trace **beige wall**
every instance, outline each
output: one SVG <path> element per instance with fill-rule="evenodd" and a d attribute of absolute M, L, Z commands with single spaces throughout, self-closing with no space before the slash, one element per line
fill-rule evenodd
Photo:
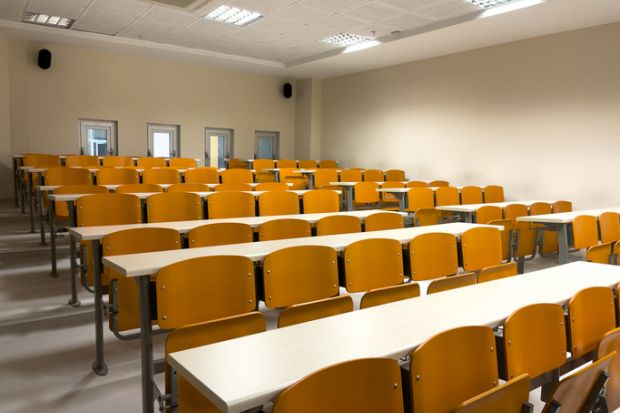
<path fill-rule="evenodd" d="M 303 79 L 296 82 L 295 139 L 295 155 L 296 159 L 320 159 L 321 119 L 322 121 L 322 81 L 317 79 Z"/>
<path fill-rule="evenodd" d="M 620 22 L 609 25 L 537 38 L 328 80 L 324 81 L 321 157 L 341 160 L 344 165 L 405 169 L 411 179 L 447 179 L 456 184 L 503 184 L 510 199 L 571 199 L 578 208 L 620 205 L 620 193 L 617 189 L 620 152 Z"/>
<path fill-rule="evenodd" d="M 9 61 L 8 57 L 9 53 L 8 42 L 4 39 L 0 38 L 0 197 L 6 193 L 7 195 L 12 193 L 12 166 L 11 159 L 7 156 L 10 152 L 11 143 L 10 140 L 10 117 L 9 84 Z"/>
<path fill-rule="evenodd" d="M 4 163 L 6 154 L 31 151 L 57 153 L 75 153 L 79 150 L 78 133 L 78 118 L 118 120 L 119 148 L 120 155 L 146 155 L 146 123 L 181 124 L 181 156 L 204 158 L 204 127 L 234 128 L 235 157 L 253 158 L 255 130 L 280 131 L 280 156 L 289 157 L 294 156 L 295 99 L 285 100 L 281 94 L 282 78 L 255 75 L 198 64 L 156 59 L 87 48 L 53 44 L 37 44 L 16 40 L 0 39 L 0 91 L 8 78 L 2 70 L 7 61 L 10 65 L 11 145 L 9 149 L 0 146 Z M 44 46 L 53 52 L 52 68 L 46 71 L 39 69 L 36 64 L 36 52 Z M 0 128 L 1 144 L 6 146 L 7 139 Z M 0 196 L 8 196 L 4 191 Z"/>

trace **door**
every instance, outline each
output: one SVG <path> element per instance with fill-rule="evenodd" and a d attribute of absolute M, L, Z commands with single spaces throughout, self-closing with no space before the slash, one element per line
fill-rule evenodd
<path fill-rule="evenodd" d="M 233 157 L 233 129 L 226 129 L 206 128 L 205 135 L 205 165 L 210 167 L 225 168 L 226 164 L 226 160 Z"/>
<path fill-rule="evenodd" d="M 117 121 L 84 120 L 80 120 L 80 154 L 99 156 L 112 155 L 117 155 Z"/>
<path fill-rule="evenodd" d="M 179 126 L 175 125 L 147 124 L 148 143 L 147 156 L 168 158 L 180 156 L 180 141 Z"/>
<path fill-rule="evenodd" d="M 257 131 L 255 133 L 255 148 L 254 152 L 255 156 L 255 159 L 278 159 L 279 147 L 279 132 Z"/>

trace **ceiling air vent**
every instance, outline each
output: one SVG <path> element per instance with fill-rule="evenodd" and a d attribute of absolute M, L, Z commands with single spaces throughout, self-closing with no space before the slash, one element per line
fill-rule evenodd
<path fill-rule="evenodd" d="M 177 8 L 180 8 L 188 10 L 196 10 L 203 7 L 212 1 L 210 0 L 147 0 L 152 3 L 161 5 L 165 5 Z"/>

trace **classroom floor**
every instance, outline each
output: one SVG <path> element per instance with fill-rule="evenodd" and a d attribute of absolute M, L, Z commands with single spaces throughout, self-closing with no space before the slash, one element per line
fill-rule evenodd
<path fill-rule="evenodd" d="M 140 382 L 140 349 L 138 340 L 120 341 L 105 327 L 105 352 L 109 373 L 105 377 L 96 376 L 90 368 L 94 355 L 93 298 L 89 292 L 80 292 L 81 308 L 74 308 L 67 305 L 70 289 L 68 235 L 61 236 L 58 243 L 60 278 L 49 278 L 49 246 L 40 246 L 40 235 L 29 233 L 28 214 L 22 214 L 8 201 L 0 201 L 0 350 L 0 377 L 4 378 L 0 390 L 0 413 L 61 412 L 137 412 L 141 410 Z M 554 259 L 540 257 L 526 263 L 526 272 L 555 265 Z M 163 335 L 154 338 L 156 358 L 163 356 Z M 539 412 L 543 406 L 534 391 L 530 397 Z M 269 314 L 270 324 L 275 320 L 274 314 Z M 571 254 L 573 259 L 578 259 L 578 254 Z"/>

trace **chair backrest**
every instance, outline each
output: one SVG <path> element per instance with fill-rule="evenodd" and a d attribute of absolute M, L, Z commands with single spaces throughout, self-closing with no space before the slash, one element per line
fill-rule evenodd
<path fill-rule="evenodd" d="M 297 193 L 288 191 L 269 191 L 259 195 L 258 199 L 259 213 L 260 216 L 278 215 L 291 215 L 300 213 L 300 201 Z"/>
<path fill-rule="evenodd" d="M 521 204 L 509 204 L 503 208 L 504 218 L 507 219 L 511 219 L 513 222 L 513 228 L 516 228 L 516 218 L 522 216 L 527 216 L 529 212 L 527 205 Z"/>
<path fill-rule="evenodd" d="M 477 271 L 483 268 L 498 265 L 502 263 L 503 257 L 501 234 L 499 229 L 490 227 L 480 227 L 467 230 L 461 235 L 461 246 L 463 261 L 463 267 L 465 271 Z"/>
<path fill-rule="evenodd" d="M 510 262 L 483 268 L 478 272 L 477 279 L 477 283 L 481 283 L 491 281 L 518 275 L 518 271 L 517 262 Z"/>
<path fill-rule="evenodd" d="M 271 159 L 254 159 L 253 164 L 253 168 L 255 169 L 257 173 L 261 172 L 265 169 L 270 169 L 275 168 L 275 161 Z"/>
<path fill-rule="evenodd" d="M 377 183 L 373 182 L 357 182 L 354 187 L 354 201 L 357 203 L 361 203 L 366 204 L 379 202 L 379 193 L 377 190 L 379 187 Z"/>
<path fill-rule="evenodd" d="M 317 161 L 313 160 L 299 160 L 298 165 L 299 168 L 306 169 L 316 169 L 318 168 L 318 164 Z"/>
<path fill-rule="evenodd" d="M 532 204 L 531 204 L 529 208 L 529 214 L 532 215 L 538 215 L 551 214 L 552 212 L 552 205 L 548 203 L 542 202 L 536 202 Z"/>
<path fill-rule="evenodd" d="M 439 224 L 440 220 L 442 216 L 442 212 L 434 208 L 420 208 L 415 211 L 414 219 L 415 221 L 415 226 L 422 226 L 435 225 Z"/>
<path fill-rule="evenodd" d="M 210 192 L 210 188 L 206 184 L 194 183 L 176 183 L 178 184 L 173 184 L 167 188 L 167 192 Z"/>
<path fill-rule="evenodd" d="M 281 159 L 277 160 L 277 167 L 280 168 L 297 168 L 297 162 L 296 160 L 284 159 Z"/>
<path fill-rule="evenodd" d="M 434 181 L 430 181 L 428 184 L 429 187 L 440 187 L 449 186 L 449 182 L 444 180 L 432 180 Z"/>
<path fill-rule="evenodd" d="M 504 194 L 504 190 L 502 186 L 494 185 L 489 185 L 484 188 L 483 192 L 484 198 L 484 203 L 488 203 L 503 202 L 505 201 Z"/>
<path fill-rule="evenodd" d="M 339 291 L 338 284 L 338 268 L 336 252 L 332 248 L 323 246 L 297 246 L 280 249 L 269 254 L 264 258 L 263 264 L 265 305 L 270 308 L 285 307 L 295 304 L 313 301 L 338 295 Z"/>
<path fill-rule="evenodd" d="M 132 157 L 126 156 L 104 156 L 102 164 L 105 167 L 129 167 L 134 166 L 134 161 Z"/>
<path fill-rule="evenodd" d="M 247 224 L 229 222 L 231 223 L 217 223 L 204 225 L 191 229 L 187 235 L 190 248 L 197 247 L 202 247 L 242 243 L 253 242 L 253 230 L 251 226 Z"/>
<path fill-rule="evenodd" d="M 407 283 L 398 285 L 379 288 L 368 291 L 362 297 L 360 303 L 360 309 L 362 309 L 384 304 L 420 296 L 420 288 L 418 283 Z"/>
<path fill-rule="evenodd" d="M 337 161 L 333 160 L 320 160 L 319 163 L 319 168 L 330 168 L 334 169 L 337 168 Z"/>
<path fill-rule="evenodd" d="M 361 223 L 359 218 L 354 216 L 336 215 L 332 216 L 328 216 L 320 219 L 316 222 L 316 227 L 317 235 L 334 235 L 339 234 L 361 232 Z"/>
<path fill-rule="evenodd" d="M 178 158 L 174 157 L 169 159 L 169 166 L 172 168 L 183 168 L 181 169 L 190 168 L 196 168 L 197 166 L 197 162 L 195 159 L 191 158 Z"/>
<path fill-rule="evenodd" d="M 253 183 L 253 175 L 251 171 L 247 169 L 229 169 L 222 172 L 221 177 L 222 183 L 226 184 L 229 183 Z"/>
<path fill-rule="evenodd" d="M 246 314 L 238 315 L 189 326 L 174 330 L 167 337 L 165 347 L 165 358 L 171 353 L 209 344 L 258 333 L 266 331 L 266 324 L 263 315 L 259 311 Z M 216 407 L 181 375 L 177 375 L 178 385 L 177 384 L 178 396 L 177 401 L 183 412 L 204 412 L 215 413 L 219 411 Z M 172 381 L 170 366 L 166 363 L 165 370 L 166 393 L 170 394 L 172 390 L 170 385 Z"/>
<path fill-rule="evenodd" d="M 573 296 L 569 302 L 568 307 L 570 326 L 570 350 L 573 357 L 580 357 L 598 348 L 600 342 L 604 335 L 616 327 L 616 313 L 614 295 L 613 290 L 608 287 L 592 287 L 581 290 Z"/>
<path fill-rule="evenodd" d="M 363 172 L 363 177 L 364 181 L 373 182 L 380 182 L 385 181 L 385 175 L 384 171 L 376 169 L 368 169 Z"/>
<path fill-rule="evenodd" d="M 432 281 L 429 284 L 427 288 L 427 294 L 431 294 L 467 286 L 476 284 L 476 274 L 472 272 L 457 275 L 440 278 Z"/>
<path fill-rule="evenodd" d="M 137 167 L 142 168 L 155 168 L 153 167 L 161 168 L 166 167 L 166 159 L 162 157 L 140 157 L 137 161 Z"/>
<path fill-rule="evenodd" d="M 385 172 L 385 180 L 388 181 L 405 181 L 406 177 L 405 176 L 405 170 L 391 169 Z"/>
<path fill-rule="evenodd" d="M 609 365 L 609 378 L 606 384 L 606 401 L 609 413 L 615 411 L 620 407 L 620 357 L 616 354 L 611 361 Z M 598 349 L 596 357 L 599 359 L 615 351 L 620 353 L 620 326 L 606 333 L 601 340 Z"/>
<path fill-rule="evenodd" d="M 570 212 L 573 210 L 571 201 L 560 200 L 553 203 L 553 213 Z"/>
<path fill-rule="evenodd" d="M 181 236 L 175 229 L 161 228 L 136 228 L 114 232 L 103 237 L 101 241 L 103 256 L 110 256 L 181 249 Z M 108 267 L 104 267 L 103 284 L 108 285 L 110 280 L 114 280 L 117 284 L 115 292 L 110 294 L 110 298 L 118 311 L 110 317 L 111 328 L 123 331 L 139 328 L 140 324 L 140 311 L 137 285 L 133 279 L 122 276 Z"/>
<path fill-rule="evenodd" d="M 365 231 L 372 231 L 404 228 L 404 221 L 403 217 L 399 214 L 387 212 L 380 212 L 369 215 L 365 220 Z"/>
<path fill-rule="evenodd" d="M 340 181 L 345 182 L 360 182 L 363 180 L 362 177 L 362 171 L 358 169 L 345 169 L 340 172 Z"/>
<path fill-rule="evenodd" d="M 98 156 L 80 155 L 69 155 L 65 157 L 65 166 L 70 167 L 97 167 L 100 165 Z"/>
<path fill-rule="evenodd" d="M 88 169 L 81 169 L 65 167 L 49 168 L 44 174 L 46 185 L 74 185 L 91 184 L 93 183 L 91 174 Z"/>
<path fill-rule="evenodd" d="M 317 213 L 338 212 L 340 209 L 340 198 L 337 192 L 324 190 L 311 190 L 302 194 L 302 197 L 304 213 Z"/>
<path fill-rule="evenodd" d="M 612 242 L 602 244 L 589 247 L 586 250 L 585 259 L 589 262 L 593 262 L 603 264 L 610 264 L 610 260 L 612 257 Z"/>
<path fill-rule="evenodd" d="M 498 369 L 495 339 L 493 331 L 490 327 L 482 326 L 468 326 L 448 330 L 433 336 L 414 350 L 411 354 L 411 362 L 410 373 L 414 411 L 419 412 L 450 413 L 463 402 L 498 385 Z"/>
<path fill-rule="evenodd" d="M 435 192 L 435 198 L 436 206 L 455 205 L 459 205 L 460 203 L 459 192 L 458 188 L 454 187 L 444 186 L 440 186 L 442 187 L 437 188 Z"/>
<path fill-rule="evenodd" d="M 217 192 L 226 191 L 252 191 L 252 186 L 246 183 L 226 183 L 224 184 L 220 184 L 213 186 L 213 190 Z"/>
<path fill-rule="evenodd" d="M 139 184 L 139 177 L 138 173 L 135 169 L 129 168 L 101 168 L 96 173 L 96 180 L 99 185 L 112 185 L 135 184 Z"/>
<path fill-rule="evenodd" d="M 387 192 L 381 192 L 380 197 L 383 203 L 389 203 L 398 204 L 399 200 L 392 194 Z M 405 188 L 405 184 L 401 182 L 397 181 L 386 181 L 379 185 L 381 189 L 382 188 Z"/>
<path fill-rule="evenodd" d="M 408 211 L 415 212 L 419 209 L 426 208 L 435 208 L 434 192 L 431 188 L 425 187 L 413 187 L 407 192 L 408 200 Z"/>
<path fill-rule="evenodd" d="M 148 222 L 168 222 L 175 221 L 198 220 L 203 218 L 203 211 L 202 200 L 200 196 L 193 193 L 179 192 L 167 192 L 151 195 L 146 199 L 147 211 L 147 218 Z"/>
<path fill-rule="evenodd" d="M 140 199 L 134 195 L 113 193 L 99 193 L 81 197 L 76 200 L 77 218 L 78 227 L 87 226 L 116 225 L 142 223 L 142 212 Z"/>
<path fill-rule="evenodd" d="M 61 186 L 57 188 L 52 192 L 55 194 L 85 194 L 108 193 L 108 188 L 101 186 L 89 184 L 82 184 L 80 185 L 67 185 Z M 69 212 L 68 207 L 66 202 L 56 201 L 55 204 L 55 217 L 69 217 Z"/>
<path fill-rule="evenodd" d="M 492 221 L 501 220 L 502 218 L 502 211 L 501 207 L 495 206 L 482 206 L 476 210 L 476 223 L 481 224 L 487 224 Z"/>
<path fill-rule="evenodd" d="M 499 231 L 501 232 L 502 252 L 503 258 L 505 261 L 512 259 L 512 251 L 513 229 L 513 224 L 512 220 L 505 219 L 496 220 L 490 221 L 486 224 L 495 225 L 503 227 L 503 230 Z M 536 246 L 535 245 L 532 238 L 532 247 Z"/>
<path fill-rule="evenodd" d="M 115 192 L 120 194 L 137 193 L 164 192 L 163 188 L 157 184 L 142 184 L 137 183 L 133 184 L 124 184 L 116 188 Z"/>
<path fill-rule="evenodd" d="M 523 374 L 513 379 L 476 396 L 462 403 L 453 413 L 524 413 L 531 410 L 524 409 L 524 406 L 532 407 L 529 403 L 530 382 L 528 374 Z"/>
<path fill-rule="evenodd" d="M 599 215 L 600 238 L 602 243 L 612 242 L 620 240 L 620 221 L 619 214 L 615 212 L 605 212 Z"/>
<path fill-rule="evenodd" d="M 219 175 L 216 168 L 198 168 L 196 169 L 187 170 L 184 175 L 186 184 L 187 183 L 217 184 L 220 182 Z"/>
<path fill-rule="evenodd" d="M 345 286 L 348 292 L 363 292 L 378 288 L 401 284 L 404 280 L 402 245 L 399 241 L 392 239 L 376 238 L 357 241 L 350 244 L 344 249 L 345 275 Z"/>
<path fill-rule="evenodd" d="M 294 238 L 307 237 L 311 237 L 311 226 L 308 221 L 301 219 L 273 219 L 275 220 L 268 221 L 260 225 L 258 233 L 259 241 L 267 241 L 272 240 Z"/>
<path fill-rule="evenodd" d="M 601 391 L 607 377 L 606 373 L 613 358 L 618 355 L 615 351 L 581 369 L 560 381 L 552 395 L 551 401 L 546 404 L 541 413 L 546 413 L 557 411 L 555 406 L 560 406 L 559 411 L 563 413 L 577 413 L 593 411 L 593 403 L 596 399 L 597 393 Z"/>
<path fill-rule="evenodd" d="M 524 373 L 528 374 L 533 378 L 559 367 L 566 361 L 566 329 L 564 323 L 564 315 L 562 305 L 542 303 L 526 306 L 516 311 L 507 318 L 504 324 L 504 344 L 506 363 L 507 379 L 512 379 Z"/>
<path fill-rule="evenodd" d="M 353 311 L 353 300 L 347 294 L 342 296 L 332 297 L 307 303 L 297 304 L 288 307 L 281 312 L 278 318 L 278 328 L 284 327 L 344 313 Z"/>
<path fill-rule="evenodd" d="M 404 409 L 403 404 L 400 368 L 395 360 L 387 358 L 370 358 L 349 361 L 327 367 L 307 376 L 280 393 L 275 400 L 272 413 L 309 413 L 366 412 L 401 413 Z"/>
<path fill-rule="evenodd" d="M 23 166 L 38 166 L 42 167 L 61 166 L 61 161 L 59 155 L 39 154 L 25 154 L 23 160 Z"/>
<path fill-rule="evenodd" d="M 461 204 L 479 204 L 483 203 L 483 192 L 481 187 L 477 186 L 465 186 L 461 188 Z"/>
<path fill-rule="evenodd" d="M 173 184 L 181 182 L 181 176 L 179 172 L 175 169 L 161 168 L 154 168 L 150 169 L 145 169 L 142 173 L 142 182 L 146 184 L 147 183 L 162 184 Z"/>
<path fill-rule="evenodd" d="M 573 244 L 576 249 L 581 249 L 590 247 L 598 244 L 598 232 L 597 219 L 595 216 L 581 215 L 572 219 L 573 240 Z"/>
<path fill-rule="evenodd" d="M 264 182 L 258 184 L 255 189 L 257 191 L 271 191 L 276 190 L 285 191 L 289 189 L 289 187 L 286 183 L 282 182 Z"/>
<path fill-rule="evenodd" d="M 406 183 L 406 187 L 412 187 L 410 188 L 417 187 L 428 187 L 428 184 L 424 181 L 420 181 L 414 180 Z"/>
<path fill-rule="evenodd" d="M 409 243 L 410 265 L 410 269 L 411 279 L 416 281 L 433 279 L 458 273 L 458 260 L 457 241 L 455 236 L 451 234 L 437 232 L 422 234 L 414 237 Z"/>
<path fill-rule="evenodd" d="M 252 194 L 244 192 L 223 191 L 214 193 L 207 198 L 208 212 L 208 219 L 219 218 L 246 217 L 255 216 L 255 202 L 254 197 Z"/>
<path fill-rule="evenodd" d="M 232 169 L 247 169 L 248 165 L 246 161 L 236 158 L 231 158 L 227 160 L 227 168 Z"/>
<path fill-rule="evenodd" d="M 156 279 L 157 303 L 157 320 L 161 328 L 178 328 L 192 324 L 250 312 L 257 308 L 255 288 L 254 265 L 250 258 L 239 256 L 207 256 L 180 261 L 163 268 L 158 273 Z"/>
<path fill-rule="evenodd" d="M 315 185 L 316 187 L 320 187 L 324 185 L 328 185 L 332 182 L 338 182 L 338 173 L 336 169 L 319 169 L 314 173 Z"/>

